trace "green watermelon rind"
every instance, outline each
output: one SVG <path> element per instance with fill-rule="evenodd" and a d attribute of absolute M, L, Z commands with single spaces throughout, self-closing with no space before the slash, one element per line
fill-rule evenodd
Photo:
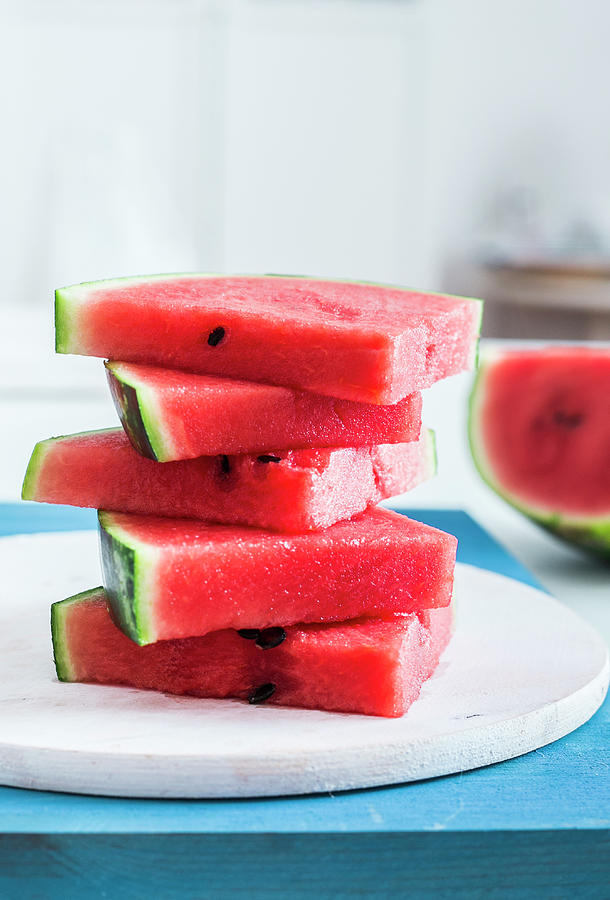
<path fill-rule="evenodd" d="M 37 488 L 41 470 L 44 466 L 46 457 L 50 449 L 50 445 L 61 438 L 51 438 L 36 443 L 27 466 L 22 487 L 21 496 L 22 500 L 36 500 Z"/>
<path fill-rule="evenodd" d="M 104 589 L 100 586 L 82 592 L 60 601 L 51 604 L 51 630 L 54 661 L 58 679 L 63 682 L 73 682 L 77 680 L 77 675 L 73 667 L 69 650 L 70 643 L 66 635 L 66 614 L 71 606 L 87 600 L 105 598 Z"/>
<path fill-rule="evenodd" d="M 57 353 L 67 354 L 71 352 L 69 340 L 70 324 L 73 314 L 68 310 L 69 298 L 65 296 L 66 292 L 61 289 L 55 291 L 54 313 L 55 329 L 55 349 Z"/>
<path fill-rule="evenodd" d="M 272 274 L 243 274 L 228 275 L 221 273 L 190 273 L 169 273 L 150 275 L 129 276 L 75 284 L 59 288 L 55 292 L 55 351 L 64 354 L 79 354 L 78 341 L 73 340 L 79 329 L 74 321 L 79 303 L 91 292 L 117 285 L 142 284 L 162 280 L 193 278 L 254 278 L 263 279 L 282 278 L 361 285 L 411 292 L 417 290 L 406 286 L 370 281 L 312 276 Z M 474 334 L 472 357 L 468 362 L 474 366 L 478 357 L 478 336 L 480 332 L 483 313 L 483 301 L 477 298 L 467 297 L 459 297 L 474 304 L 475 312 L 473 316 Z M 431 296 L 454 296 L 439 292 L 425 291 Z"/>
<path fill-rule="evenodd" d="M 156 461 L 164 461 L 175 458 L 175 449 L 168 434 L 163 430 L 163 419 L 154 389 L 125 373 L 123 363 L 105 361 L 105 365 L 115 406 L 123 427 L 133 446 L 143 455 Z"/>
<path fill-rule="evenodd" d="M 156 641 L 156 633 L 151 620 L 150 598 L 153 592 L 156 564 L 156 554 L 154 549 L 125 532 L 114 520 L 114 513 L 98 509 L 99 535 L 104 587 L 113 619 L 121 630 L 137 644 L 145 645 Z"/>
<path fill-rule="evenodd" d="M 503 487 L 494 475 L 493 467 L 484 447 L 480 426 L 480 410 L 484 402 L 487 371 L 505 355 L 500 351 L 487 351 L 479 367 L 469 399 L 468 436 L 471 455 L 479 474 L 491 489 L 507 503 L 545 530 L 571 544 L 575 544 L 605 558 L 610 559 L 610 516 L 577 516 L 559 513 L 541 508 L 518 499 Z"/>

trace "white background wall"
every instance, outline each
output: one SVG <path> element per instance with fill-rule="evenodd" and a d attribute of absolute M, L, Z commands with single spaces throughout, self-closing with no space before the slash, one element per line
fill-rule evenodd
<path fill-rule="evenodd" d="M 425 202 L 426 175 L 425 26 L 421 3 L 371 2 L 282 3 L 266 2 L 243 5 L 231 28 L 228 58 L 225 259 L 227 269 L 307 273 L 396 281 L 426 282 L 428 275 L 426 260 L 427 245 L 420 221 Z"/>
<path fill-rule="evenodd" d="M 610 4 L 605 0 L 432 0 L 427 5 L 429 17 L 430 204 L 434 220 L 435 259 L 442 266 L 447 260 L 469 254 L 477 234 L 492 227 L 491 214 L 499 190 L 525 190 L 536 213 L 533 226 L 560 243 L 567 229 L 578 220 L 587 222 L 603 236 L 610 251 Z"/>
<path fill-rule="evenodd" d="M 540 218 L 558 233 L 574 218 L 585 218 L 610 235 L 610 53 L 610 4 L 599 0 L 220 0 L 0 0 L 0 108 L 1 112 L 0 303 L 46 304 L 55 285 L 122 273 L 190 269 L 307 272 L 441 287 L 446 261 L 469 254 L 488 223 L 498 191 L 525 187 L 537 200 Z"/>
<path fill-rule="evenodd" d="M 222 215 L 222 195 L 219 180 L 223 151 L 224 38 L 212 4 L 178 0 L 0 0 L 0 79 L 2 98 L 0 245 L 6 255 L 0 270 L 0 295 L 4 301 L 15 298 L 21 303 L 48 303 L 51 290 L 57 285 L 114 274 L 190 268 L 200 256 L 205 263 L 223 254 L 219 225 Z"/>

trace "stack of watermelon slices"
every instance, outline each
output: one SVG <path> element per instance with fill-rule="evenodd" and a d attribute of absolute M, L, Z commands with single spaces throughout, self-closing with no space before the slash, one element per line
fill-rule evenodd
<path fill-rule="evenodd" d="M 474 364 L 481 316 L 481 302 L 376 285 L 276 276 L 181 275 L 123 279 L 74 286 L 56 292 L 56 345 L 58 352 L 107 357 L 107 375 L 123 428 L 48 439 L 36 445 L 24 480 L 23 499 L 98 508 L 104 586 L 53 604 L 51 619 L 56 668 L 60 680 L 130 686 L 173 693 L 385 716 L 401 716 L 416 698 L 449 640 L 456 538 L 374 504 L 408 490 L 434 473 L 434 436 L 421 427 L 421 389 Z"/>

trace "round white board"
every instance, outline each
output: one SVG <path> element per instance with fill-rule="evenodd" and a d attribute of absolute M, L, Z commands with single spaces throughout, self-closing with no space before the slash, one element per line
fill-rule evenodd
<path fill-rule="evenodd" d="M 608 651 L 595 631 L 568 609 L 541 592 L 504 577 L 468 566 L 458 566 L 456 577 L 456 631 L 437 671 L 405 717 L 392 719 L 248 705 L 237 701 L 200 700 L 121 688 L 59 683 L 55 677 L 50 641 L 49 603 L 100 583 L 96 538 L 92 531 L 10 537 L 0 540 L 3 595 L 0 604 L 0 783 L 28 788 L 136 797 L 240 797 L 330 791 L 410 781 L 462 771 L 513 757 L 552 742 L 586 722 L 600 705 L 608 687 Z"/>

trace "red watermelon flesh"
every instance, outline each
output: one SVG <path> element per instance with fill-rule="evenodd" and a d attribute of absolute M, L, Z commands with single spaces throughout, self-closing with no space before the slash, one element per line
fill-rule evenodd
<path fill-rule="evenodd" d="M 306 622 L 342 621 L 366 614 L 386 617 L 450 604 L 457 542 L 455 537 L 390 511 L 374 507 L 347 522 L 340 522 L 324 530 L 306 534 L 280 535 L 264 530 L 201 523 L 188 520 L 105 512 L 99 512 L 103 578 L 115 618 L 127 635 L 141 645 L 161 640 L 197 636 L 225 628 L 258 628 Z"/>
<path fill-rule="evenodd" d="M 266 698 L 265 703 L 391 717 L 402 716 L 418 696 L 423 682 L 432 674 L 451 635 L 451 607 L 389 621 L 366 619 L 331 625 L 295 625 L 284 628 L 285 637 L 277 647 L 261 650 L 252 639 L 246 639 L 233 630 L 218 631 L 199 637 L 161 642 L 139 648 L 112 623 L 101 587 L 52 605 L 53 644 L 58 677 L 64 681 L 122 685 L 174 694 L 208 698 Z"/>
<path fill-rule="evenodd" d="M 610 555 L 610 347 L 559 346 L 540 349 L 510 350 L 490 355 L 483 363 L 471 398 L 470 436 L 473 455 L 481 474 L 498 493 L 549 530 L 603 554 Z"/>
<path fill-rule="evenodd" d="M 24 481 L 22 499 L 127 512 L 199 519 L 221 523 L 250 525 L 281 532 L 304 532 L 324 528 L 351 517 L 383 499 L 408 491 L 435 473 L 434 434 L 425 430 L 418 441 L 369 447 L 275 452 L 263 455 L 217 456 L 167 463 L 157 463 L 136 453 L 121 428 L 49 439 L 36 444 Z"/>
<path fill-rule="evenodd" d="M 124 363 L 107 363 L 109 381 L 115 404 L 125 430 L 135 448 L 148 457 L 161 461 L 179 460 L 218 454 L 265 453 L 279 448 L 292 449 L 327 447 L 358 447 L 415 440 L 419 436 L 421 424 L 421 394 L 412 394 L 390 407 L 338 399 L 284 387 L 188 373 L 162 368 Z"/>
<path fill-rule="evenodd" d="M 482 311 L 480 301 L 370 284 L 278 276 L 236 276 L 185 274 L 116 279 L 72 286 L 56 291 L 56 351 L 97 356 L 300 388 L 322 394 L 376 404 L 391 404 L 447 376 L 473 367 Z"/>

